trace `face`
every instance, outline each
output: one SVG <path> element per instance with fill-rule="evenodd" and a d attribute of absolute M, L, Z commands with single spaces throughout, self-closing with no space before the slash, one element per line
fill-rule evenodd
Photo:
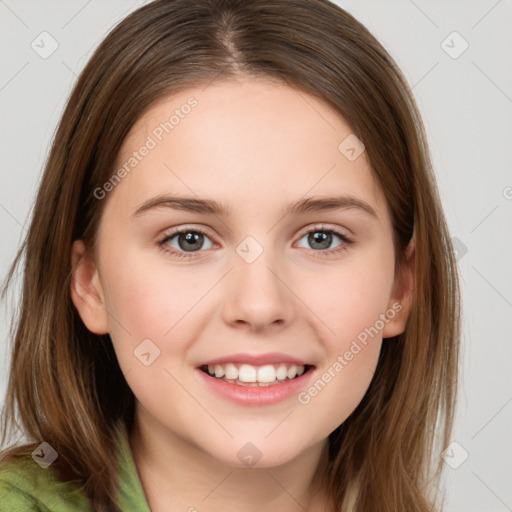
<path fill-rule="evenodd" d="M 395 272 L 391 219 L 384 195 L 372 175 L 366 154 L 353 138 L 351 128 L 337 112 L 316 97 L 262 79 L 247 79 L 186 90 L 159 102 L 134 124 L 117 159 L 118 178 L 95 192 L 105 207 L 100 224 L 94 261 L 80 258 L 82 244 L 74 244 L 75 285 L 72 289 L 73 301 L 90 331 L 110 334 L 119 363 L 138 401 L 138 412 L 165 432 L 231 466 L 244 466 L 243 454 L 258 455 L 261 467 L 283 464 L 323 440 L 350 415 L 366 393 L 376 366 L 383 338 L 403 332 L 408 308 L 403 281 Z M 269 364 L 280 374 L 279 368 L 306 365 L 303 375 L 261 387 L 222 382 L 200 368 L 220 360 L 225 362 L 217 368 L 219 376 L 232 362 L 243 380 L 265 375 Z"/>

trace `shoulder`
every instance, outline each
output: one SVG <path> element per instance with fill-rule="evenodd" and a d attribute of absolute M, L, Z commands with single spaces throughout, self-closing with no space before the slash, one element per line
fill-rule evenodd
<path fill-rule="evenodd" d="M 0 512 L 94 512 L 85 494 L 80 486 L 66 478 L 60 476 L 58 470 L 59 466 L 58 459 L 45 468 L 37 462 L 36 444 L 22 446 L 17 455 L 8 457 L 0 455 Z M 117 431 L 117 461 L 119 474 L 117 499 L 121 509 L 125 512 L 151 512 L 146 498 L 132 454 L 127 429 L 123 426 Z"/>
<path fill-rule="evenodd" d="M 71 483 L 61 481 L 57 473 L 53 470 L 51 465 L 46 468 L 39 465 L 32 457 L 30 452 L 25 452 L 0 460 L 0 512 L 65 512 L 92 511 L 89 502 L 79 487 L 75 486 Z"/>

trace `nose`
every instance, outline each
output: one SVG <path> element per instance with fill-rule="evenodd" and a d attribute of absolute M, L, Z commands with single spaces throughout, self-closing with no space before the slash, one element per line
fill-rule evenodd
<path fill-rule="evenodd" d="M 226 286 L 226 298 L 223 309 L 223 318 L 226 323 L 237 328 L 241 327 L 251 331 L 258 332 L 266 330 L 280 330 L 292 323 L 296 314 L 297 300 L 286 274 L 268 251 L 264 251 L 257 259 L 249 263 L 240 258 L 235 267 L 229 274 Z"/>

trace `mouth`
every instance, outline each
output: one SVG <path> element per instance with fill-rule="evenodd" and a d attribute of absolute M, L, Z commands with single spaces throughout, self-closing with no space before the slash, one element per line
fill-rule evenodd
<path fill-rule="evenodd" d="M 264 387 L 280 385 L 299 378 L 315 369 L 314 365 L 298 365 L 290 363 L 282 363 L 268 364 L 257 366 L 247 364 L 227 363 L 228 364 L 203 365 L 198 368 L 211 378 L 231 384 L 244 387 Z"/>

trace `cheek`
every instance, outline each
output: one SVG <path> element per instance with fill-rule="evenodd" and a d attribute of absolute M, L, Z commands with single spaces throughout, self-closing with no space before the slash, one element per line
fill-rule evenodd
<path fill-rule="evenodd" d="M 378 359 L 381 343 L 380 338 L 376 338 L 366 347 L 360 344 L 358 348 L 354 345 L 350 351 L 338 351 L 335 356 L 326 367 L 322 368 L 306 388 L 299 393 L 297 398 L 302 415 L 306 418 L 310 429 L 317 434 L 318 439 L 328 435 L 343 423 L 355 410 L 363 398 L 371 382 Z"/>
<path fill-rule="evenodd" d="M 157 268 L 133 254 L 124 256 L 123 261 L 110 266 L 105 273 L 108 277 L 107 288 L 110 334 L 119 364 L 130 387 L 139 401 L 147 406 L 158 416 L 161 404 L 168 401 L 169 394 L 173 396 L 173 405 L 168 407 L 176 412 L 190 407 L 188 394 L 169 376 L 185 361 L 189 346 L 196 332 L 194 319 L 199 309 L 197 304 L 202 296 L 206 294 L 211 285 L 193 274 L 176 269 L 172 274 L 164 265 Z"/>
<path fill-rule="evenodd" d="M 167 263 L 165 254 L 161 254 L 158 248 L 140 250 L 136 247 L 126 251 L 121 258 L 108 259 L 108 245 L 105 249 L 105 263 L 106 293 L 108 301 L 108 308 L 119 322 L 136 337 L 149 337 L 162 338 L 185 315 L 194 308 L 212 284 L 191 267 Z"/>
<path fill-rule="evenodd" d="M 376 251 L 356 257 L 337 268 L 333 267 L 323 274 L 322 279 L 308 279 L 300 293 L 307 298 L 305 301 L 318 316 L 324 325 L 322 331 L 327 333 L 327 345 L 330 351 L 346 350 L 353 339 L 366 330 L 376 326 L 378 330 L 382 331 L 382 322 L 378 322 L 381 314 L 385 313 L 388 306 L 393 283 L 394 272 L 393 268 L 394 262 L 392 255 L 384 248 L 380 251 Z"/>
<path fill-rule="evenodd" d="M 206 285 L 198 282 L 178 270 L 172 273 L 165 271 L 165 266 L 158 268 L 144 257 L 143 252 L 126 251 L 121 258 L 108 258 L 108 245 L 104 253 L 104 290 L 109 320 L 110 333 L 118 358 L 123 369 L 132 367 L 134 359 L 134 350 L 147 338 L 162 350 L 164 342 L 177 334 L 182 326 L 180 322 L 193 308 L 205 291 Z M 172 343 L 172 351 L 181 351 L 179 343 Z"/>
<path fill-rule="evenodd" d="M 370 253 L 367 257 L 360 257 L 356 264 L 339 267 L 332 272 L 324 274 L 326 284 L 324 288 L 307 286 L 301 292 L 314 312 L 318 311 L 318 332 L 325 333 L 322 342 L 325 353 L 325 357 L 315 379 L 299 398 L 299 403 L 312 408 L 334 429 L 350 415 L 360 402 L 369 386 L 376 368 L 382 343 L 382 332 L 386 318 L 388 322 L 393 316 L 387 314 L 389 301 L 393 280 L 393 262 L 392 253 L 381 250 L 379 258 Z"/>
<path fill-rule="evenodd" d="M 384 291 L 385 287 L 379 290 L 375 286 L 375 281 L 366 277 L 348 276 L 328 288 L 332 290 L 316 299 L 324 302 L 322 322 L 330 328 L 321 327 L 324 336 L 322 342 L 325 356 L 317 370 L 317 374 L 308 387 L 299 394 L 298 401 L 309 413 L 314 428 L 319 432 L 331 432 L 347 419 L 363 398 L 370 384 L 378 362 L 382 341 L 382 327 L 380 317 L 386 311 L 387 297 Z M 343 285 L 342 291 L 332 291 L 336 284 Z"/>

